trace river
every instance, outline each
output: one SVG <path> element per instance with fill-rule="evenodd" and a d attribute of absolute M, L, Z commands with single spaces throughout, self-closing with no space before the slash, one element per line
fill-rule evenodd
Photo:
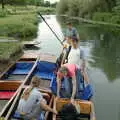
<path fill-rule="evenodd" d="M 97 120 L 120 120 L 120 91 L 119 93 L 120 87 L 120 42 L 119 29 L 114 29 L 110 27 L 102 26 L 97 26 L 85 23 L 78 21 L 77 22 L 73 21 L 74 26 L 76 26 L 79 32 L 81 41 L 80 45 L 81 47 L 84 51 L 86 57 L 87 63 L 87 69 L 90 81 L 91 81 L 93 87 L 94 95 L 93 100 L 95 107 L 95 111 Z M 33 40 L 40 41 L 42 43 L 38 46 L 41 48 L 40 51 L 54 54 L 58 56 L 61 51 L 62 47 L 59 42 L 56 38 L 43 21 L 39 24 L 38 31 L 38 35 L 36 39 Z M 64 24 L 67 20 L 59 16 L 56 20 L 56 16 L 52 15 L 46 16 L 48 15 L 44 16 L 44 17 L 48 23 L 56 33 L 62 41 L 63 39 L 63 35 L 62 30 L 63 32 L 65 28 Z"/>

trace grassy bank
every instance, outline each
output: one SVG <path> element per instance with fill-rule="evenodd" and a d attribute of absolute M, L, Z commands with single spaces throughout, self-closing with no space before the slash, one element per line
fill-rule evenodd
<path fill-rule="evenodd" d="M 0 73 L 2 73 L 6 68 L 7 70 L 7 67 L 13 63 L 15 61 L 22 55 L 22 47 L 20 43 L 15 43 L 17 42 L 13 43 L 0 43 Z"/>
<path fill-rule="evenodd" d="M 37 33 L 37 18 L 35 14 L 27 14 L 23 15 L 12 15 L 5 17 L 0 18 L 0 36 L 13 37 L 17 38 L 18 39 L 23 39 L 24 37 L 24 39 L 28 37 L 35 37 Z"/>
<path fill-rule="evenodd" d="M 12 57 L 14 58 L 18 56 L 18 55 L 22 53 L 22 47 L 20 43 L 18 42 L 6 42 L 4 43 L 0 43 L 0 63 L 8 62 Z"/>
<path fill-rule="evenodd" d="M 31 39 L 37 36 L 37 24 L 39 20 L 37 17 L 37 12 L 41 12 L 41 14 L 55 14 L 55 8 L 45 7 L 28 6 L 14 6 L 6 5 L 4 10 L 1 10 L 0 8 L 0 36 L 7 37 L 12 37 L 16 39 L 20 39 L 27 40 L 27 42 L 29 37 L 29 40 L 33 40 Z"/>

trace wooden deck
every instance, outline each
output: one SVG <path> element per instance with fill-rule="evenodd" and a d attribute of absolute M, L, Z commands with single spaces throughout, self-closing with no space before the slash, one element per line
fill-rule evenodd
<path fill-rule="evenodd" d="M 31 52 L 31 53 L 26 52 L 26 54 L 25 52 L 21 58 L 21 59 L 25 59 L 23 60 L 27 59 L 38 58 L 36 57 L 40 56 L 40 61 L 46 61 L 55 63 L 56 61 L 56 57 L 55 56 L 48 53 L 32 52 L 34 53 Z"/>

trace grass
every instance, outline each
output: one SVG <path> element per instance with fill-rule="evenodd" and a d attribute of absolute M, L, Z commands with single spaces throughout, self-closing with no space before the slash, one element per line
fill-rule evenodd
<path fill-rule="evenodd" d="M 7 61 L 13 56 L 17 53 L 21 51 L 22 51 L 22 47 L 20 43 L 18 42 L 7 42 L 3 43 L 0 43 L 0 61 L 4 62 Z"/>
<path fill-rule="evenodd" d="M 36 14 L 27 14 L 23 15 L 8 15 L 10 16 L 0 18 L 0 36 L 13 37 L 20 39 L 24 38 L 24 39 L 28 37 L 32 37 L 30 38 L 36 37 L 37 33 L 37 23 L 38 23 L 37 19 Z"/>

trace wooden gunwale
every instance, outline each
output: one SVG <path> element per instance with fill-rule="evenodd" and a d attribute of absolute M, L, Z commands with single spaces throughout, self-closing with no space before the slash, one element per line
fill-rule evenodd
<path fill-rule="evenodd" d="M 20 84 L 23 82 L 18 80 L 12 81 L 14 80 L 6 81 L 0 80 L 0 91 L 7 91 L 5 90 L 9 91 L 13 91 L 17 90 L 17 89 L 20 85 Z"/>
<path fill-rule="evenodd" d="M 89 108 L 90 107 L 89 110 L 87 109 L 88 110 L 85 114 L 87 113 L 88 114 L 89 113 L 90 116 L 90 120 L 96 120 L 96 117 L 95 117 L 94 107 L 92 101 L 79 100 L 79 99 L 75 100 L 77 103 L 79 103 L 79 105 L 83 103 L 83 104 L 87 104 Z M 58 98 L 58 99 L 54 99 L 53 108 L 54 110 L 59 110 L 57 109 L 57 104 L 58 104 L 58 102 L 59 102 L 59 105 L 61 102 L 64 102 L 65 105 L 67 103 L 69 102 L 69 99 L 66 99 L 66 98 Z M 82 108 L 80 107 L 80 111 L 81 111 L 81 113 L 83 113 L 84 114 L 84 112 L 87 107 L 82 106 Z M 56 115 L 55 114 L 53 114 L 53 120 L 57 120 Z M 60 100 L 60 101 L 59 101 Z M 58 101 L 58 102 L 57 101 Z M 62 103 L 63 104 L 63 103 Z"/>

